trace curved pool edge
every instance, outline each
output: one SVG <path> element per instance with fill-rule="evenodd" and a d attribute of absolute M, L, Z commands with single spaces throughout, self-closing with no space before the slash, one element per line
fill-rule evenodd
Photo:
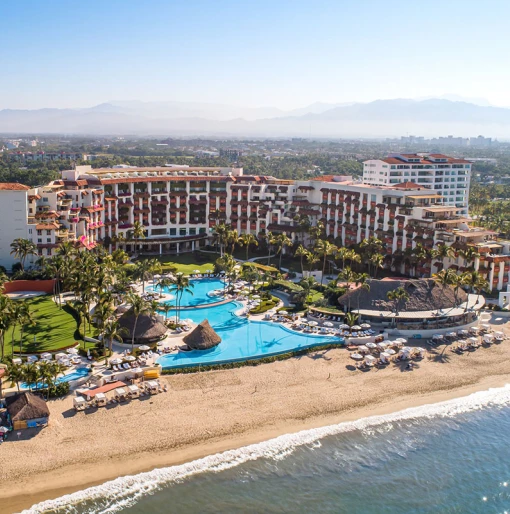
<path fill-rule="evenodd" d="M 290 358 L 301 352 L 322 347 L 345 347 L 345 339 L 340 337 L 330 336 L 332 341 L 323 341 L 324 335 L 316 334 L 307 334 L 307 336 L 321 338 L 321 341 L 311 342 L 307 344 L 283 350 L 260 354 L 256 354 L 248 357 L 245 356 L 236 358 L 213 361 L 171 365 L 165 366 L 159 362 L 166 356 L 163 355 L 156 360 L 156 364 L 161 365 L 163 372 L 167 370 L 172 370 L 203 367 L 204 368 L 213 367 L 242 362 L 259 361 L 276 356 L 288 354 Z M 300 334 L 300 333 L 287 328 L 288 327 L 280 326 L 286 331 L 293 334 Z M 251 323 L 256 323 L 267 324 L 272 322 L 256 321 L 251 321 Z"/>

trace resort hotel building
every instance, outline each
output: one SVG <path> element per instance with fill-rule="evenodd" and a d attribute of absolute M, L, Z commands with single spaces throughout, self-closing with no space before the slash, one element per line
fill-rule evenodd
<path fill-rule="evenodd" d="M 415 154 L 390 154 L 387 158 L 370 160 L 363 162 L 363 182 L 372 185 L 394 185 L 409 181 L 436 191 L 442 195 L 444 205 L 458 207 L 460 214 L 468 215 L 468 203 L 471 168 L 471 162 L 463 159 L 449 157 L 443 154 L 417 153 Z"/>
<path fill-rule="evenodd" d="M 324 222 L 327 237 L 339 245 L 350 246 L 374 235 L 385 243 L 385 268 L 412 276 L 427 277 L 445 267 L 460 271 L 472 265 L 486 278 L 493 289 L 506 290 L 510 273 L 510 242 L 496 240 L 496 234 L 488 230 L 471 227 L 467 213 L 470 171 L 470 162 L 435 154 L 400 154 L 381 160 L 371 160 L 364 163 L 363 181 L 346 176 L 324 176 L 307 180 L 282 180 L 267 176 L 244 176 L 242 168 L 153 167 L 149 168 L 121 167 L 97 169 L 84 165 L 62 172 L 62 178 L 44 186 L 31 189 L 18 184 L 0 184 L 0 209 L 4 216 L 0 228 L 0 264 L 10 269 L 14 261 L 9 244 L 16 238 L 29 238 L 36 244 L 40 256 L 51 257 L 61 242 L 71 241 L 84 249 L 91 249 L 99 243 L 111 248 L 120 246 L 129 252 L 134 249 L 131 231 L 136 220 L 144 226 L 146 237 L 139 241 L 143 253 L 178 253 L 196 250 L 211 243 L 214 225 L 225 223 L 243 233 L 284 233 L 294 240 L 303 237 L 296 219 L 306 217 L 312 225 Z M 403 257 L 418 244 L 430 250 L 443 243 L 459 249 L 476 248 L 476 256 L 471 263 L 460 256 L 411 264 Z"/>

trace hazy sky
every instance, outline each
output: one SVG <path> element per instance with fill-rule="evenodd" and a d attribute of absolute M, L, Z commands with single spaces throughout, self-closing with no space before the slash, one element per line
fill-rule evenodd
<path fill-rule="evenodd" d="M 2 3 L 0 18 L 0 108 L 84 107 L 112 100 L 168 100 L 214 102 L 253 106 L 271 105 L 283 108 L 300 107 L 316 101 L 330 102 L 367 101 L 383 98 L 438 96 L 446 93 L 485 98 L 495 105 L 510 106 L 510 0 L 311 0 L 88 0 L 79 2 L 66 0 L 10 0 Z"/>

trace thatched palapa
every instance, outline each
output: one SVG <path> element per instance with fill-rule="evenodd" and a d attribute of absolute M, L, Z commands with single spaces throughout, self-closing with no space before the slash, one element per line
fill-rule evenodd
<path fill-rule="evenodd" d="M 49 416 L 50 412 L 44 399 L 30 392 L 25 392 L 6 398 L 7 408 L 13 422 L 21 421 L 40 420 L 46 420 Z"/>
<path fill-rule="evenodd" d="M 163 338 L 167 331 L 167 327 L 161 322 L 154 317 L 147 315 L 140 315 L 136 323 L 135 342 L 137 344 L 146 344 L 158 341 Z M 136 317 L 129 310 L 119 318 L 119 325 L 128 331 L 128 335 L 124 335 L 123 338 L 124 342 L 131 342 L 133 330 L 135 326 Z"/>
<path fill-rule="evenodd" d="M 221 342 L 221 338 L 214 330 L 209 323 L 207 319 L 205 319 L 191 332 L 182 339 L 191 349 L 200 350 L 204 350 L 212 348 L 216 346 Z"/>
<path fill-rule="evenodd" d="M 370 289 L 359 288 L 345 294 L 337 300 L 340 305 L 347 307 L 350 299 L 351 309 L 369 310 L 376 311 L 391 311 L 394 305 L 394 301 L 387 299 L 387 293 L 401 287 L 408 293 L 409 299 L 401 305 L 400 312 L 427 311 L 448 309 L 467 301 L 467 293 L 461 289 L 455 291 L 452 287 L 443 285 L 432 279 L 387 280 L 372 280 L 368 281 Z"/>

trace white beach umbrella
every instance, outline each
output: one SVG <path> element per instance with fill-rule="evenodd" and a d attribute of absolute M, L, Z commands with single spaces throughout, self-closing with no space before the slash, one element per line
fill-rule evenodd
<path fill-rule="evenodd" d="M 349 325 L 345 324 L 342 324 L 338 327 L 341 329 L 348 329 L 350 328 Z"/>
<path fill-rule="evenodd" d="M 123 359 L 128 362 L 132 362 L 136 360 L 136 357 L 135 357 L 131 355 L 128 356 Z"/>
<path fill-rule="evenodd" d="M 254 299 L 260 299 L 260 295 L 256 294 L 251 297 Z"/>
<path fill-rule="evenodd" d="M 377 343 L 377 347 L 384 350 L 385 349 L 387 348 L 388 344 L 389 343 L 383 342 L 379 342 L 381 343 Z M 368 346 L 368 343 L 367 344 Z"/>
<path fill-rule="evenodd" d="M 402 344 L 406 344 L 407 343 L 407 339 L 403 338 L 397 338 L 395 341 Z"/>
<path fill-rule="evenodd" d="M 365 345 L 360 345 L 358 348 L 359 352 L 368 353 L 369 351 L 368 347 Z"/>
<path fill-rule="evenodd" d="M 331 322 L 329 322 L 327 321 L 322 324 L 326 327 L 332 327 L 335 325 Z"/>
<path fill-rule="evenodd" d="M 280 313 L 278 314 L 283 315 L 288 315 L 288 311 L 284 310 L 278 312 Z"/>
<path fill-rule="evenodd" d="M 371 325 L 367 323 L 363 323 L 360 325 L 362 329 L 368 329 L 372 326 Z"/>
<path fill-rule="evenodd" d="M 199 274 L 200 272 L 200 270 L 196 269 L 194 270 L 193 271 L 194 274 Z"/>
<path fill-rule="evenodd" d="M 370 349 L 378 348 L 376 344 L 372 342 L 367 342 L 365 346 Z"/>
<path fill-rule="evenodd" d="M 72 348 L 67 349 L 67 353 L 70 354 L 74 355 L 78 354 L 78 349 L 74 347 Z"/>
<path fill-rule="evenodd" d="M 116 365 L 121 364 L 123 362 L 122 359 L 118 358 L 113 358 L 115 359 L 111 359 L 110 362 L 111 364 Z"/>
<path fill-rule="evenodd" d="M 310 326 L 317 326 L 318 324 L 318 322 L 316 321 L 309 321 L 308 324 Z"/>
<path fill-rule="evenodd" d="M 390 349 L 386 349 L 385 352 L 386 353 L 390 355 L 395 355 L 396 353 L 397 352 L 393 349 L 389 348 Z"/>
<path fill-rule="evenodd" d="M 349 356 L 353 359 L 356 360 L 363 360 L 364 356 L 358 353 L 353 353 Z"/>
<path fill-rule="evenodd" d="M 470 337 L 469 339 L 470 343 L 478 343 L 478 338 L 474 337 Z"/>
<path fill-rule="evenodd" d="M 151 348 L 147 345 L 141 345 L 140 347 L 139 345 L 139 350 L 144 351 L 149 351 L 150 349 Z"/>
<path fill-rule="evenodd" d="M 361 326 L 357 325 L 355 325 L 351 327 L 351 330 L 357 331 L 361 330 Z"/>

